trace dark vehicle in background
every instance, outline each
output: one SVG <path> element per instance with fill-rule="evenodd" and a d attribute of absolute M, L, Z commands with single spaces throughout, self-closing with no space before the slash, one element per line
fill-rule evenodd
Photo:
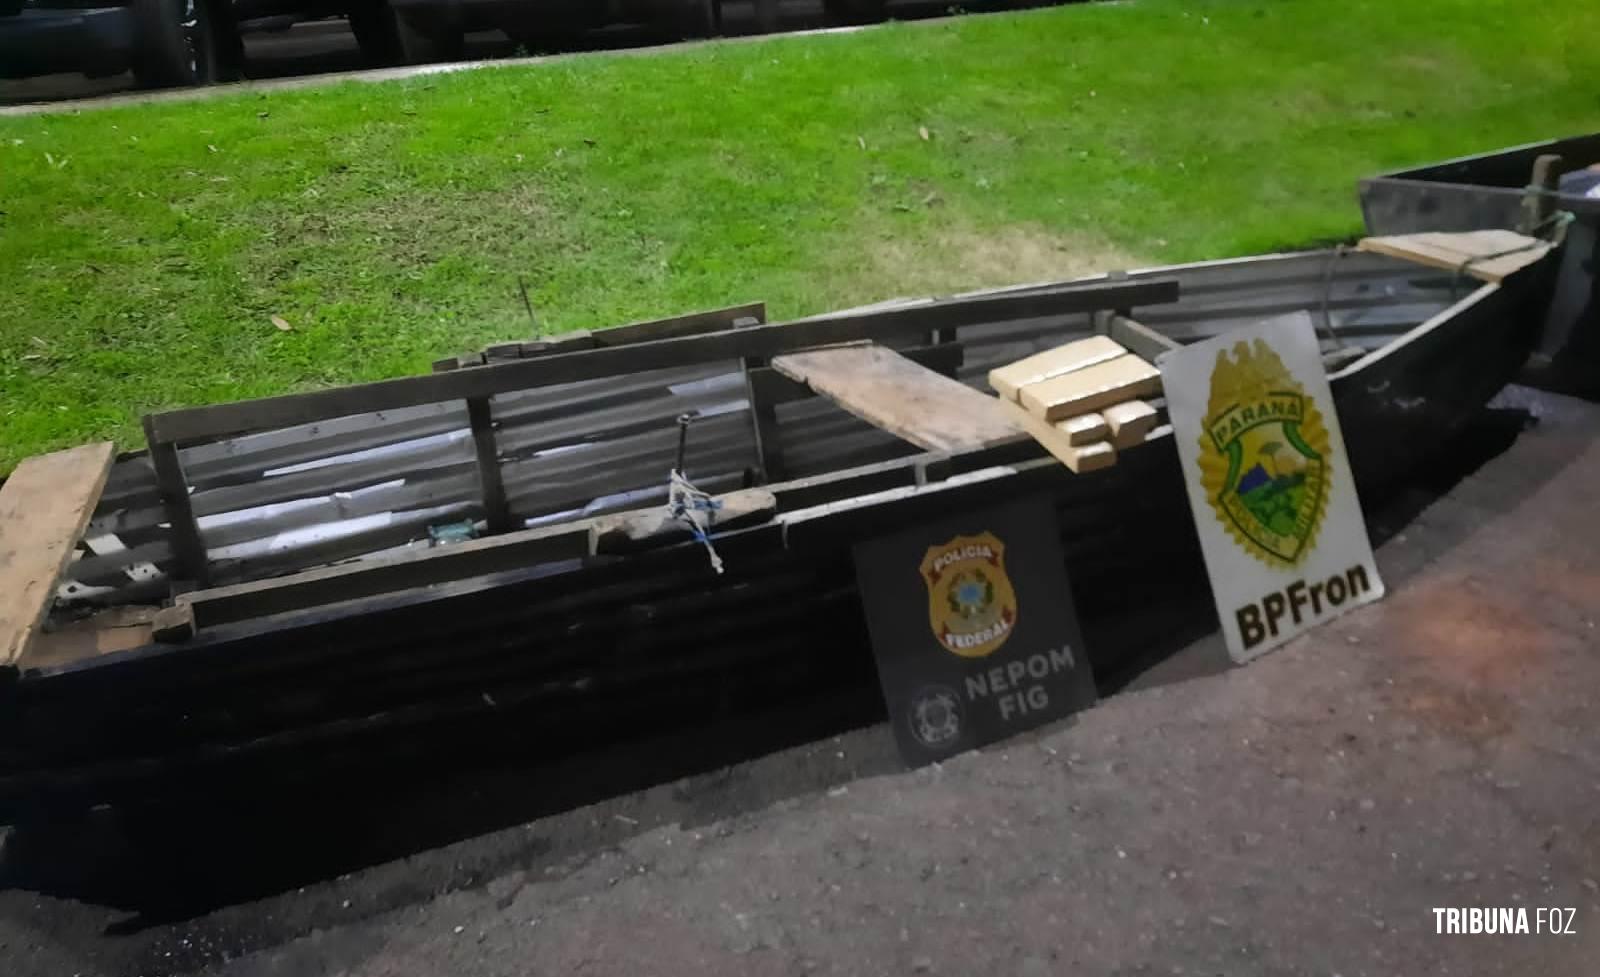
<path fill-rule="evenodd" d="M 351 27 L 366 58 L 382 65 L 460 59 L 466 33 L 498 29 L 532 52 L 562 47 L 583 32 L 622 23 L 646 25 L 682 37 L 706 37 L 716 32 L 719 0 L 352 0 L 347 12 Z M 295 2 L 291 0 L 245 0 L 249 2 Z"/>
<path fill-rule="evenodd" d="M 239 77 L 244 67 L 240 28 L 346 16 L 366 61 L 376 66 L 460 59 L 466 32 L 501 28 L 530 50 L 558 46 L 581 32 L 618 23 L 639 23 L 687 37 L 707 36 L 716 31 L 718 0 L 262 0 L 0 0 L 0 79 L 75 72 L 98 78 L 132 71 L 141 86 L 158 87 L 207 84 Z"/>
<path fill-rule="evenodd" d="M 466 33 L 499 29 L 530 52 L 564 48 L 582 33 L 621 24 L 640 25 L 671 37 L 710 37 L 720 30 L 723 0 L 0 0 L 0 79 L 73 72 L 102 78 L 131 70 L 143 87 L 200 85 L 242 77 L 245 66 L 241 30 L 282 29 L 300 21 L 346 17 L 367 63 L 379 66 L 462 59 Z M 886 13 L 886 0 L 822 0 L 830 17 L 851 23 L 879 19 Z M 779 0 L 751 0 L 759 30 L 777 29 Z"/>
<path fill-rule="evenodd" d="M 205 84 L 236 77 L 243 58 L 231 6 L 226 0 L 126 0 L 120 3 L 103 0 L 0 0 L 0 78 L 22 78 L 52 73 L 79 72 L 94 78 L 132 71 L 141 84 L 153 87 Z"/>

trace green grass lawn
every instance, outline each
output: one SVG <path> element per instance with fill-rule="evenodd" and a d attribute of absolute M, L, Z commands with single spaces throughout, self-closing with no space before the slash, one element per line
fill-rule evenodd
<path fill-rule="evenodd" d="M 719 45 L 650 57 L 594 55 L 541 66 L 0 121 L 0 472 L 29 454 L 105 435 L 133 447 L 143 411 L 424 371 L 432 358 L 531 333 L 516 282 L 526 279 L 545 331 L 587 327 L 759 298 L 780 318 L 892 296 L 1290 247 L 1358 233 L 1354 180 L 1376 170 L 1600 127 L 1600 45 L 1593 44 L 1594 0 L 1257 0 L 1140 0 L 873 29 L 862 33 Z"/>

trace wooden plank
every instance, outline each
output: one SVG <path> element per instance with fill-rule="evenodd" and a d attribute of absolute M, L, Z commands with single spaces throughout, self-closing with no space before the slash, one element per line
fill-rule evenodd
<path fill-rule="evenodd" d="M 433 362 L 434 373 L 514 359 L 532 358 L 608 346 L 618 346 L 653 340 L 693 335 L 730 328 L 740 319 L 753 318 L 759 323 L 766 323 L 765 302 L 756 302 L 593 330 L 578 330 L 526 341 L 515 341 L 492 344 L 479 353 L 443 359 Z"/>
<path fill-rule="evenodd" d="M 0 667 L 15 666 L 23 658 L 51 606 L 58 580 L 91 517 L 110 471 L 115 449 L 111 442 L 101 442 L 23 460 L 0 488 L 0 593 L 6 597 L 0 605 Z"/>
<path fill-rule="evenodd" d="M 1569 167 L 1561 154 L 1549 153 L 1537 156 L 1531 169 L 1530 181 L 1521 203 L 1518 231 L 1532 232 L 1544 224 L 1554 210 L 1562 176 Z"/>
<path fill-rule="evenodd" d="M 500 458 L 491 403 L 488 398 L 472 398 L 467 401 L 469 421 L 474 444 L 476 462 L 487 532 L 502 533 L 510 530 L 512 526 L 500 464 Z"/>
<path fill-rule="evenodd" d="M 173 579 L 193 582 L 204 587 L 209 581 L 209 566 L 207 550 L 199 529 L 186 477 L 175 442 L 162 443 L 151 438 L 149 443 L 151 460 L 160 488 L 161 503 L 170 528 L 169 533 L 176 560 Z M 143 421 L 149 439 L 152 417 L 147 416 Z"/>
<path fill-rule="evenodd" d="M 1060 462 L 1076 474 L 1084 474 L 1109 467 L 1117 461 L 1116 449 L 1107 441 L 1097 441 L 1084 444 L 1074 444 L 1070 437 L 1053 424 L 1033 414 L 1019 405 L 1004 401 L 1005 407 L 1028 434 Z"/>
<path fill-rule="evenodd" d="M 676 543 L 693 538 L 688 528 L 662 505 L 650 510 L 600 517 L 591 522 L 589 531 L 590 551 L 594 555 L 625 554 Z M 715 497 L 721 507 L 706 513 L 711 531 L 722 531 L 754 525 L 770 520 L 777 513 L 777 500 L 772 492 L 762 489 L 744 489 Z"/>
<path fill-rule="evenodd" d="M 263 616 L 380 595 L 414 587 L 438 584 L 565 559 L 580 558 L 590 553 L 590 528 L 595 519 L 579 520 L 436 548 L 422 546 L 394 555 L 298 572 L 290 575 L 211 588 L 178 596 L 177 601 L 193 606 L 199 629 Z M 911 457 L 799 479 L 768 488 L 779 509 L 801 508 L 890 487 L 912 485 L 915 459 Z"/>
<path fill-rule="evenodd" d="M 760 483 L 780 481 L 787 477 L 787 467 L 784 460 L 780 428 L 775 404 L 763 397 L 762 391 L 755 379 L 756 372 L 767 368 L 755 368 L 745 365 L 743 369 Z"/>
<path fill-rule="evenodd" d="M 1517 271 L 1539 261 L 1552 249 L 1550 243 L 1506 230 L 1485 230 L 1455 233 L 1433 232 L 1403 235 L 1369 237 L 1361 240 L 1358 249 L 1412 261 L 1426 266 L 1455 271 L 1465 268 L 1465 272 L 1483 281 L 1498 284 Z"/>
<path fill-rule="evenodd" d="M 513 355 L 517 358 L 527 358 L 595 348 L 601 344 L 589 330 L 576 330 L 546 338 L 525 341 L 514 344 L 516 348 Z M 490 351 L 486 349 L 485 353 L 487 357 Z"/>
<path fill-rule="evenodd" d="M 762 324 L 767 323 L 767 311 L 764 301 L 743 304 L 611 327 L 594 331 L 592 335 L 599 345 L 612 347 L 662 339 L 683 337 L 733 328 L 734 322 L 750 317 Z"/>
<path fill-rule="evenodd" d="M 17 666 L 26 669 L 56 667 L 146 645 L 152 640 L 152 621 L 157 610 L 151 607 L 116 607 L 37 635 Z"/>
<path fill-rule="evenodd" d="M 1131 352 L 1152 363 L 1157 363 L 1161 355 L 1178 349 L 1182 344 L 1127 316 L 1114 313 L 1105 313 L 1105 320 L 1108 336 L 1124 346 Z"/>
<path fill-rule="evenodd" d="M 1036 416 L 1052 421 L 1099 410 L 1122 401 L 1154 395 L 1160 391 L 1160 372 L 1138 356 L 1126 355 L 1067 374 L 1024 387 L 1020 395 L 1020 404 Z"/>
<path fill-rule="evenodd" d="M 1106 336 L 1098 335 L 1075 341 L 1044 351 L 990 371 L 988 377 L 990 385 L 1005 400 L 1017 401 L 1020 388 L 1125 355 L 1129 351 L 1116 341 Z"/>
<path fill-rule="evenodd" d="M 768 366 L 750 370 L 751 381 L 763 402 L 775 405 L 810 399 L 818 395 L 804 383 L 789 378 Z M 965 347 L 960 342 L 896 350 L 901 356 L 946 376 L 954 378 L 964 361 Z"/>
<path fill-rule="evenodd" d="M 1113 446 L 1119 450 L 1125 450 L 1143 442 L 1146 436 L 1156 425 L 1159 415 L 1153 406 L 1143 400 L 1132 400 L 1104 409 L 1103 415 L 1109 429 Z"/>
<path fill-rule="evenodd" d="M 843 522 L 846 526 L 881 522 L 891 507 L 913 501 L 946 498 L 968 487 L 1007 478 L 1016 474 L 1020 469 L 1008 466 L 994 466 L 940 481 L 887 488 L 871 493 L 844 496 L 784 512 L 780 519 L 784 527 L 786 545 L 796 548 L 806 548 L 824 540 L 836 544 L 840 527 L 829 523 Z M 854 513 L 857 519 L 848 519 Z"/>
<path fill-rule="evenodd" d="M 179 601 L 170 606 L 161 608 L 153 616 L 151 622 L 151 636 L 154 641 L 164 643 L 173 643 L 186 641 L 193 637 L 196 631 L 196 624 L 192 605 Z"/>
<path fill-rule="evenodd" d="M 437 373 L 469 368 L 483 365 L 486 361 L 485 354 L 481 351 L 473 353 L 462 354 L 458 356 L 442 358 L 433 362 L 432 367 L 433 372 Z"/>
<path fill-rule="evenodd" d="M 306 571 L 286 576 L 196 591 L 176 597 L 176 601 L 193 607 L 198 628 L 386 593 L 392 591 L 524 568 L 540 563 L 587 556 L 590 519 L 570 523 L 522 531 L 435 548 L 423 546 L 392 556 Z"/>
<path fill-rule="evenodd" d="M 1152 305 L 1177 300 L 1178 281 L 1164 278 L 1118 283 L 1099 282 L 1044 291 L 953 300 L 809 321 L 665 339 L 512 362 L 235 403 L 186 408 L 149 416 L 145 426 L 152 445 L 165 442 L 185 444 L 349 415 L 501 393 L 573 381 L 751 356 L 771 356 L 792 350 L 853 340 L 891 338 L 955 327 L 1062 315 L 1109 307 Z"/>
<path fill-rule="evenodd" d="M 757 372 L 770 372 L 765 359 L 760 357 L 745 357 L 740 360 L 740 368 L 743 380 L 756 458 L 758 481 L 763 484 L 784 479 L 787 474 L 775 401 L 767 397 L 756 377 Z M 753 317 L 744 317 L 734 321 L 734 328 L 750 328 L 760 323 Z"/>
<path fill-rule="evenodd" d="M 916 484 L 916 467 L 917 457 L 900 458 L 794 479 L 767 488 L 775 494 L 780 512 L 806 508 L 836 499 Z"/>
<path fill-rule="evenodd" d="M 836 347 L 781 355 L 771 359 L 773 369 L 798 381 L 860 418 L 924 449 L 951 452 L 971 451 L 1019 438 L 1023 432 L 1001 409 L 997 400 L 875 344 Z"/>

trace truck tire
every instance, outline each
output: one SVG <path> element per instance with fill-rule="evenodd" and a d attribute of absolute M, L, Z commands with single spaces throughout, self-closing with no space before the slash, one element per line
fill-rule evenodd
<path fill-rule="evenodd" d="M 208 0 L 133 0 L 131 6 L 138 33 L 138 45 L 132 70 L 138 82 L 145 87 L 168 87 L 209 84 L 218 80 L 219 66 L 217 39 L 212 27 Z"/>
<path fill-rule="evenodd" d="M 460 30 L 446 25 L 418 25 L 396 12 L 386 0 L 362 0 L 352 7 L 348 16 L 350 26 L 365 59 L 374 66 L 389 66 L 460 60 L 464 57 L 464 36 Z"/>

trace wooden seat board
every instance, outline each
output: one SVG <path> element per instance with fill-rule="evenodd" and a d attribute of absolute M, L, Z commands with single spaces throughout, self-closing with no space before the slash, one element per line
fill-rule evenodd
<path fill-rule="evenodd" d="M 1358 246 L 1360 250 L 1413 261 L 1428 266 L 1452 271 L 1465 267 L 1465 272 L 1483 281 L 1498 284 L 1515 272 L 1542 259 L 1553 246 L 1547 242 L 1506 230 L 1481 230 L 1465 232 L 1433 232 L 1364 238 Z"/>
<path fill-rule="evenodd" d="M 772 358 L 771 366 L 780 373 L 800 383 L 854 415 L 923 449 L 955 453 L 980 449 L 1026 436 L 1022 428 L 1004 411 L 998 400 L 916 363 L 881 345 L 864 343 L 786 353 Z"/>

